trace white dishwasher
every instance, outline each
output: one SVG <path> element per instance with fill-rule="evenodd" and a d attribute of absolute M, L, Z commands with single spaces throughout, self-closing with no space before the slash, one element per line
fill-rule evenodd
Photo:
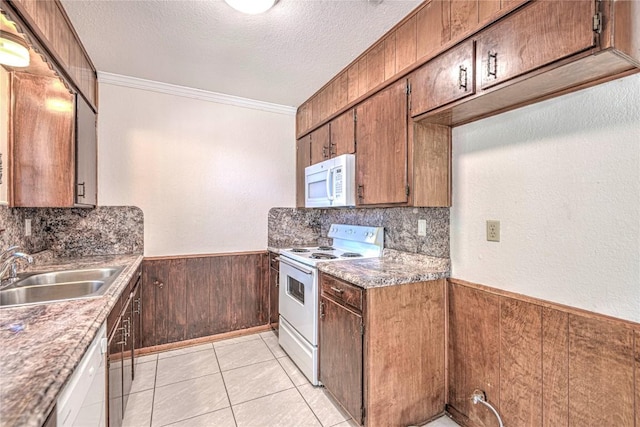
<path fill-rule="evenodd" d="M 81 361 L 72 374 L 67 384 L 59 395 L 57 402 L 57 426 L 61 427 L 74 426 L 105 426 L 106 418 L 105 385 L 105 370 L 107 341 L 106 334 L 106 325 L 103 324 L 88 349 Z"/>

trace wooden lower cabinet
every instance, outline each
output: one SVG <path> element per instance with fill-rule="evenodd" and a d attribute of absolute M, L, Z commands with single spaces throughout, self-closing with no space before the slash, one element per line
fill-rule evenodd
<path fill-rule="evenodd" d="M 367 426 L 402 426 L 420 424 L 443 412 L 445 407 L 445 328 L 444 303 L 445 281 L 441 280 L 375 288 L 363 289 L 326 274 L 320 274 L 321 302 L 319 329 L 320 380 L 331 394 L 359 424 Z"/>
<path fill-rule="evenodd" d="M 279 265 L 278 254 L 274 253 L 269 253 L 269 323 L 273 329 L 277 330 L 279 323 Z"/>
<path fill-rule="evenodd" d="M 128 399 L 131 391 L 135 370 L 134 356 L 137 345 L 136 331 L 140 329 L 140 314 L 141 306 L 135 302 L 139 298 L 141 269 L 139 268 L 134 274 L 132 278 L 123 291 L 118 301 L 107 318 L 108 344 L 108 349 L 106 369 L 107 389 L 107 404 L 108 426 L 117 427 L 121 426 Z"/>
<path fill-rule="evenodd" d="M 251 252 L 218 255 L 145 259 L 143 263 L 142 296 L 142 343 L 143 347 L 150 347 L 269 324 L 269 301 L 267 252 Z"/>

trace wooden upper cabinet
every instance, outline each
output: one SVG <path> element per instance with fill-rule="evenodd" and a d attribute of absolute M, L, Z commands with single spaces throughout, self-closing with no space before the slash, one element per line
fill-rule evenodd
<path fill-rule="evenodd" d="M 309 134 L 297 140 L 296 145 L 296 207 L 305 207 L 305 168 L 311 164 L 310 149 L 311 134 Z"/>
<path fill-rule="evenodd" d="M 358 67 L 358 62 L 354 62 L 347 70 L 348 79 L 347 100 L 349 104 L 354 101 L 359 97 L 358 84 L 358 78 L 359 74 Z"/>
<path fill-rule="evenodd" d="M 320 162 L 329 158 L 330 146 L 330 124 L 326 124 L 311 133 L 311 157 L 311 164 L 314 164 Z"/>
<path fill-rule="evenodd" d="M 384 39 L 385 59 L 385 80 L 391 79 L 396 73 L 396 35 L 394 31 Z"/>
<path fill-rule="evenodd" d="M 399 72 L 409 67 L 415 63 L 417 56 L 417 50 L 416 16 L 412 16 L 395 31 L 396 45 L 396 72 Z"/>
<path fill-rule="evenodd" d="M 306 131 L 310 129 L 311 125 L 311 102 L 307 101 L 298 107 L 296 118 L 296 135 L 298 136 L 303 135 Z"/>
<path fill-rule="evenodd" d="M 595 45 L 593 26 L 593 17 L 595 13 L 595 1 L 581 0 L 579 1 L 540 1 L 531 3 L 482 32 L 477 39 L 477 73 L 480 88 L 485 89 L 568 56 L 590 48 Z"/>
<path fill-rule="evenodd" d="M 366 72 L 366 91 L 368 92 L 385 81 L 385 45 L 383 41 L 380 41 L 367 53 L 366 58 L 367 65 Z"/>
<path fill-rule="evenodd" d="M 406 203 L 408 199 L 407 190 L 407 160 L 408 152 L 407 121 L 407 107 L 406 80 L 401 80 L 369 98 L 357 107 L 356 136 L 357 141 L 356 172 L 356 179 L 358 187 L 358 205 L 365 205 Z"/>
<path fill-rule="evenodd" d="M 417 37 L 416 50 L 417 59 L 433 55 L 441 50 L 443 45 L 449 41 L 451 37 L 450 12 L 450 1 L 431 0 L 417 13 L 416 18 L 417 31 L 416 36 Z"/>
<path fill-rule="evenodd" d="M 74 159 L 74 99 L 59 79 L 23 73 L 12 72 L 11 87 L 12 98 L 10 116 L 12 123 L 9 140 L 10 164 L 9 194 L 11 206 L 22 207 L 72 207 L 74 203 L 75 164 Z"/>
<path fill-rule="evenodd" d="M 56 63 L 66 72 L 67 76 L 79 91 L 87 100 L 96 111 L 97 109 L 97 80 L 96 71 L 89 59 L 79 39 L 76 35 L 63 7 L 59 0 L 12 0 L 9 5 L 17 10 L 36 37 L 43 43 L 52 55 Z"/>
<path fill-rule="evenodd" d="M 330 156 L 333 157 L 345 154 L 350 154 L 355 153 L 355 110 L 351 109 L 331 121 L 330 126 Z"/>
<path fill-rule="evenodd" d="M 474 42 L 470 40 L 453 49 L 449 50 L 426 64 L 410 75 L 410 80 L 412 89 L 411 98 L 411 117 L 416 116 L 467 96 L 475 93 L 474 70 Z"/>
<path fill-rule="evenodd" d="M 328 114 L 331 115 L 347 105 L 348 87 L 348 77 L 347 72 L 342 72 L 333 80 L 330 86 L 330 93 Z"/>

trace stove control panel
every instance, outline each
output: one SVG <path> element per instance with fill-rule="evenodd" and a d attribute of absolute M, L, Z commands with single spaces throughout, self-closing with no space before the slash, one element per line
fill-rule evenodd
<path fill-rule="evenodd" d="M 384 227 L 377 227 L 361 226 L 338 224 L 332 224 L 328 233 L 328 237 L 331 238 L 378 245 L 382 246 L 384 237 Z"/>

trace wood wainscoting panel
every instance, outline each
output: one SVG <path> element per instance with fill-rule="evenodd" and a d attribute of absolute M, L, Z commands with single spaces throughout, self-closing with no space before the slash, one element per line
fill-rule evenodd
<path fill-rule="evenodd" d="M 500 411 L 500 297 L 489 293 L 467 287 L 450 284 L 448 288 L 449 296 L 449 337 L 448 352 L 449 378 L 448 382 L 449 390 L 448 403 L 459 412 L 469 418 L 471 425 L 491 427 L 497 426 L 496 418 L 485 406 L 472 404 L 470 398 L 475 389 L 483 390 L 486 394 L 488 402 Z"/>
<path fill-rule="evenodd" d="M 548 308 L 542 308 L 542 380 L 543 384 L 542 397 L 542 427 L 568 426 L 568 353 L 569 349 L 568 334 L 568 314 L 560 311 Z"/>
<path fill-rule="evenodd" d="M 267 252 L 262 252 L 223 254 L 145 259 L 143 263 L 142 302 L 142 343 L 143 347 L 151 347 L 261 326 L 268 324 L 269 309 Z"/>
<path fill-rule="evenodd" d="M 594 426 L 605 426 L 634 427 L 634 376 L 633 330 L 623 325 L 617 325 L 596 319 L 569 314 L 569 426 L 575 427 Z"/>
<path fill-rule="evenodd" d="M 510 298 L 502 298 L 500 312 L 500 412 L 505 425 L 514 426 L 540 427 L 542 423 L 542 348 L 541 344 L 542 336 L 542 314 L 541 307 L 536 305 Z"/>

